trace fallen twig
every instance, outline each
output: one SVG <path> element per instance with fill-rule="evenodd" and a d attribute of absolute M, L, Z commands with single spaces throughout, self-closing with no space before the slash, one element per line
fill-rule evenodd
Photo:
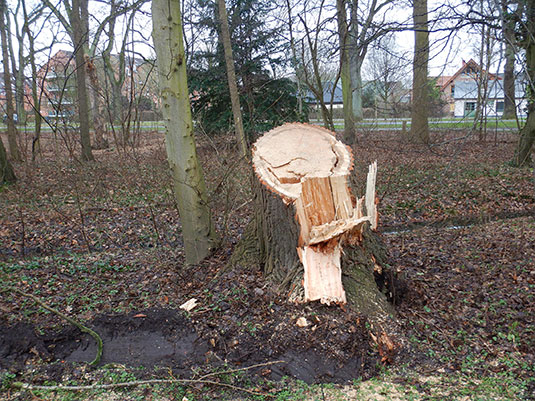
<path fill-rule="evenodd" d="M 13 291 L 18 293 L 23 296 L 31 299 L 45 309 L 59 316 L 68 322 L 75 326 L 83 332 L 88 334 L 92 336 L 95 340 L 97 344 L 97 352 L 94 360 L 89 364 L 93 366 L 96 365 L 100 362 L 102 356 L 103 348 L 103 343 L 101 338 L 99 334 L 92 330 L 81 323 L 50 306 L 43 301 L 32 294 L 27 293 L 17 288 L 9 286 L 0 286 L 0 291 Z"/>
<path fill-rule="evenodd" d="M 278 361 L 274 361 L 263 363 L 253 365 L 242 368 L 240 368 L 232 369 L 220 372 L 214 372 L 203 375 L 198 379 L 201 380 L 208 378 L 206 377 L 216 376 L 222 374 L 228 374 L 253 369 L 259 367 L 263 367 L 275 364 L 286 363 L 285 361 L 280 360 Z"/>
<path fill-rule="evenodd" d="M 153 379 L 118 383 L 104 384 L 78 385 L 80 386 L 68 385 L 64 386 L 60 385 L 47 386 L 18 382 L 11 383 L 11 388 L 31 391 L 35 390 L 54 391 L 81 391 L 125 388 L 130 387 L 157 384 L 183 384 L 187 385 L 196 384 L 206 384 L 231 388 L 238 391 L 242 391 L 254 395 L 274 398 L 274 395 L 260 392 L 229 384 L 205 379 L 208 377 L 234 373 L 259 367 L 282 363 L 286 361 L 273 361 L 269 362 L 253 365 L 247 367 L 217 372 L 210 373 L 202 376 L 198 379 Z"/>

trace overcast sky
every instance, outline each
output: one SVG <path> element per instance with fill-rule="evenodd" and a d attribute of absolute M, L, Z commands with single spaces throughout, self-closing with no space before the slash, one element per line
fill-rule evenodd
<path fill-rule="evenodd" d="M 449 32 L 432 32 L 430 35 L 431 51 L 429 76 L 451 75 L 461 67 L 463 60 L 473 59 L 479 62 L 476 47 L 480 40 L 478 35 L 466 33 L 466 29 L 451 36 Z M 144 4 L 143 11 L 136 19 L 137 28 L 140 33 L 134 36 L 136 51 L 150 57 L 151 47 L 143 44 L 146 39 L 151 40 L 150 4 Z M 54 46 L 53 52 L 62 49 L 71 50 L 68 37 L 61 33 L 61 28 L 58 23 L 47 26 L 38 36 L 38 44 L 44 46 L 51 42 L 53 36 L 59 33 L 60 43 Z M 396 32 L 397 53 L 405 53 L 407 63 L 411 62 L 414 39 L 414 33 L 410 31 Z M 400 6 L 395 9 L 395 16 L 401 21 L 410 20 L 412 9 Z M 94 2 L 90 1 L 91 9 L 91 18 L 101 20 L 105 15 L 94 6 Z M 124 18 L 118 18 L 116 31 L 120 36 L 123 31 L 125 22 Z M 502 71 L 504 62 L 496 59 L 491 69 L 494 73 L 499 66 Z M 429 5 L 429 10 L 433 10 L 440 2 L 432 0 Z M 40 2 L 40 0 L 26 0 L 29 5 Z M 17 0 L 7 0 L 13 7 L 17 4 Z M 49 53 L 41 54 L 41 60 L 45 61 Z M 116 51 L 119 50 L 120 43 L 116 43 Z M 443 39 L 449 35 L 448 41 Z M 16 39 L 13 44 L 17 46 Z"/>

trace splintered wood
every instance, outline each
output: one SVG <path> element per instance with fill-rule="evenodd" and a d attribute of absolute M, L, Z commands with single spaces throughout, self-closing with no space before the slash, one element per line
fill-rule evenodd
<path fill-rule="evenodd" d="M 280 126 L 262 136 L 253 146 L 253 165 L 259 180 L 269 189 L 279 195 L 286 204 L 293 204 L 300 229 L 297 251 L 304 268 L 304 278 L 305 302 L 318 300 L 326 304 L 346 304 L 346 296 L 342 284 L 341 256 L 343 241 L 360 239 L 364 224 L 369 221 L 373 230 L 377 227 L 377 215 L 375 201 L 375 186 L 377 167 L 376 163 L 370 166 L 365 197 L 353 203 L 348 184 L 348 177 L 353 164 L 351 151 L 334 137 L 330 131 L 316 126 L 296 123 Z M 362 209 L 363 203 L 367 211 L 364 216 Z"/>

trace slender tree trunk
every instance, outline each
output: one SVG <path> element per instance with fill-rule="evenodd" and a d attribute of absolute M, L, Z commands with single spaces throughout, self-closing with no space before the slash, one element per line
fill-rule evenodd
<path fill-rule="evenodd" d="M 481 66 L 483 70 L 481 73 L 483 78 L 482 85 L 483 83 L 482 94 L 482 113 L 480 117 L 479 130 L 479 141 L 485 141 L 487 136 L 487 116 L 488 112 L 486 107 L 488 102 L 489 92 L 489 72 L 491 65 L 491 52 L 492 52 L 490 27 L 488 27 L 484 39 L 484 50 L 485 62 Z"/>
<path fill-rule="evenodd" d="M 73 35 L 73 42 L 75 46 L 76 79 L 77 87 L 77 97 L 79 108 L 79 124 L 82 152 L 82 159 L 88 161 L 95 160 L 91 148 L 90 133 L 89 108 L 86 79 L 85 56 L 85 51 L 88 38 L 88 32 L 83 28 L 84 26 L 82 19 L 83 10 L 87 7 L 87 0 L 72 0 L 72 16 L 71 20 Z"/>
<path fill-rule="evenodd" d="M 301 86 L 302 85 L 301 80 L 299 64 L 297 56 L 297 52 L 295 42 L 293 31 L 292 6 L 291 8 L 290 0 L 286 0 L 286 3 L 288 15 L 288 28 L 289 32 L 290 46 L 292 53 L 292 63 L 295 70 L 296 75 L 296 79 L 298 98 L 298 111 L 300 116 L 303 116 L 303 92 Z"/>
<path fill-rule="evenodd" d="M 3 75 L 6 100 L 7 127 L 8 131 L 8 141 L 11 158 L 16 161 L 22 160 L 19 149 L 18 149 L 16 128 L 14 122 L 14 113 L 13 96 L 9 60 L 6 26 L 5 24 L 6 10 L 6 0 L 0 0 L 0 32 L 4 73 Z"/>
<path fill-rule="evenodd" d="M 430 103 L 429 86 L 427 77 L 428 71 L 429 49 L 428 15 L 427 10 L 427 0 L 414 0 L 413 5 L 413 18 L 415 37 L 415 45 L 413 63 L 413 84 L 412 99 L 411 122 L 411 128 L 409 138 L 410 142 L 429 143 L 429 133 L 428 120 Z"/>
<path fill-rule="evenodd" d="M 25 100 L 24 81 L 24 72 L 25 66 L 23 66 L 25 58 L 23 52 L 25 47 L 21 45 L 19 48 L 19 56 L 18 54 L 19 62 L 19 68 L 17 72 L 15 85 L 16 85 L 15 97 L 17 114 L 19 122 L 24 123 L 26 122 L 26 111 L 24 107 Z M 22 37 L 21 42 L 22 44 Z"/>
<path fill-rule="evenodd" d="M 504 91 L 504 109 L 502 119 L 516 119 L 515 87 L 515 76 L 514 72 L 515 64 L 515 45 L 514 47 L 515 37 L 514 28 L 511 23 L 509 14 L 507 8 L 507 0 L 502 0 L 502 8 L 503 18 L 502 23 L 505 51 L 504 82 L 503 81 Z"/>
<path fill-rule="evenodd" d="M 337 0 L 337 14 L 338 32 L 340 48 L 340 74 L 342 85 L 343 104 L 344 116 L 344 142 L 348 144 L 353 144 L 355 140 L 355 124 L 353 112 L 353 100 L 352 85 L 350 65 L 350 54 L 347 18 L 347 14 L 344 0 Z"/>
<path fill-rule="evenodd" d="M 104 71 L 111 86 L 111 119 L 110 123 L 119 122 L 123 122 L 123 116 L 121 92 L 126 77 L 125 72 L 125 58 L 126 46 L 128 42 L 128 36 L 132 28 L 132 23 L 136 14 L 133 9 L 125 26 L 126 28 L 123 37 L 121 48 L 117 56 L 115 66 L 112 60 L 111 54 L 115 40 L 114 34 L 112 33 L 115 27 L 116 19 L 110 20 L 109 31 L 110 33 L 108 45 L 102 53 L 102 57 L 104 64 Z M 114 1 L 112 4 L 112 13 L 116 11 L 118 4 Z"/>
<path fill-rule="evenodd" d="M 8 35 L 8 42 L 9 50 L 11 57 L 12 71 L 15 78 L 15 83 L 14 100 L 17 117 L 19 122 L 25 122 L 26 118 L 24 106 L 24 72 L 25 66 L 24 47 L 23 45 L 18 45 L 18 63 L 19 67 L 17 69 L 17 64 L 15 60 L 15 54 L 12 43 L 12 36 Z M 15 18 L 15 33 L 17 40 L 20 44 L 24 43 L 24 31 L 19 31 L 19 25 L 17 20 Z M 7 32 L 12 32 L 10 19 L 9 17 L 9 13 L 6 13 L 6 26 Z"/>
<path fill-rule="evenodd" d="M 23 26 L 23 29 L 28 37 L 29 49 L 29 62 L 31 69 L 32 78 L 31 81 L 32 99 L 35 119 L 34 120 L 34 135 L 32 141 L 32 162 L 36 161 L 37 154 L 40 150 L 41 115 L 40 110 L 40 105 L 41 101 L 38 92 L 37 81 L 38 83 L 37 68 L 35 60 L 35 47 L 34 38 L 29 28 L 28 17 L 26 6 L 26 2 L 22 0 L 22 9 L 25 22 Z"/>
<path fill-rule="evenodd" d="M 234 62 L 231 43 L 225 0 L 217 0 L 218 8 L 219 18 L 221 26 L 220 29 L 222 42 L 224 50 L 226 70 L 233 114 L 236 138 L 242 157 L 247 158 L 248 156 L 248 148 L 244 130 L 240 102 L 236 80 Z"/>
<path fill-rule="evenodd" d="M 362 78 L 361 74 L 362 60 L 358 58 L 356 54 L 350 54 L 350 67 L 351 79 L 352 97 L 352 101 L 353 121 L 361 121 L 363 118 L 362 93 Z"/>
<path fill-rule="evenodd" d="M 7 157 L 6 151 L 3 142 L 0 137 L 0 184 L 7 183 L 11 183 L 16 181 L 16 177 L 13 169 Z"/>
<path fill-rule="evenodd" d="M 532 40 L 526 51 L 527 68 L 531 89 L 529 92 L 528 107 L 528 115 L 526 123 L 520 133 L 520 137 L 513 161 L 513 164 L 518 167 L 527 166 L 531 164 L 531 150 L 535 141 L 535 96 L 534 92 L 535 66 L 535 41 Z M 532 34 L 534 34 L 535 30 L 531 30 Z M 535 25 L 531 25 L 532 29 Z"/>
<path fill-rule="evenodd" d="M 352 103 L 353 121 L 361 121 L 363 118 L 362 95 L 362 83 L 361 70 L 364 59 L 367 52 L 367 43 L 359 43 L 359 25 L 358 4 L 358 0 L 351 0 L 351 16 L 349 26 L 349 58 L 351 79 Z M 364 26 L 363 29 L 368 29 L 370 26 Z"/>
<path fill-rule="evenodd" d="M 529 87 L 527 91 L 528 97 L 528 115 L 526 123 L 520 133 L 520 137 L 513 161 L 513 165 L 520 167 L 529 165 L 531 162 L 531 153 L 533 145 L 535 141 L 535 6 L 534 2 L 530 1 L 526 3 L 526 13 L 527 19 L 525 25 L 527 33 L 523 45 L 526 50 L 526 70 L 528 77 Z"/>
<path fill-rule="evenodd" d="M 515 85 L 515 76 L 514 71 L 515 57 L 515 53 L 513 45 L 506 42 L 505 47 L 504 85 L 504 110 L 502 118 L 505 119 L 516 119 Z"/>
<path fill-rule="evenodd" d="M 334 125 L 332 115 L 332 110 L 328 109 L 324 100 L 324 88 L 318 60 L 317 39 L 314 43 L 311 34 L 305 22 L 306 39 L 308 46 L 312 67 L 312 71 L 313 77 L 310 77 L 304 68 L 304 77 L 307 85 L 314 94 L 319 104 L 324 126 L 329 130 L 334 131 Z M 303 45 L 302 48 L 302 59 L 305 60 L 305 50 Z"/>
<path fill-rule="evenodd" d="M 519 141 L 513 162 L 514 165 L 518 167 L 529 166 L 531 163 L 531 150 L 535 141 L 535 109 L 534 104 L 530 104 L 528 111 L 528 117 L 526 123 L 522 129 L 520 133 L 520 137 Z"/>
<path fill-rule="evenodd" d="M 109 143 L 106 137 L 105 118 L 105 113 L 102 104 L 101 93 L 102 93 L 94 60 L 87 60 L 86 65 L 86 69 L 91 85 L 91 89 L 93 101 L 93 116 L 95 136 L 95 149 L 106 149 L 109 147 Z"/>
<path fill-rule="evenodd" d="M 488 71 L 490 67 L 490 29 L 482 25 L 480 54 L 479 61 L 480 70 L 477 76 L 476 85 L 477 83 L 477 96 L 476 109 L 474 118 L 473 129 L 477 128 L 478 134 L 478 139 L 480 142 L 485 140 L 486 136 L 486 122 L 487 108 L 486 108 L 488 97 L 488 88 L 489 78 Z"/>
<path fill-rule="evenodd" d="M 163 114 L 166 125 L 166 144 L 168 159 L 174 179 L 174 191 L 180 214 L 187 263 L 197 263 L 207 256 L 216 243 L 216 234 L 211 219 L 207 199 L 207 193 L 202 169 L 197 157 L 193 133 L 193 127 L 187 82 L 182 23 L 179 0 L 152 0 L 153 39 L 157 57 Z"/>

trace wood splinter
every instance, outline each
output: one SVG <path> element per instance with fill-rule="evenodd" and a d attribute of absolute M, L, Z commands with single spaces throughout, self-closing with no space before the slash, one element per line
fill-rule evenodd
<path fill-rule="evenodd" d="M 255 171 L 262 184 L 280 196 L 287 205 L 293 205 L 300 230 L 297 251 L 304 268 L 304 302 L 319 300 L 326 304 L 346 304 L 346 296 L 342 283 L 341 257 L 343 241 L 348 240 L 353 242 L 361 238 L 364 223 L 369 222 L 372 229 L 377 228 L 377 214 L 375 200 L 375 187 L 377 168 L 376 162 L 370 165 L 367 180 L 366 195 L 353 205 L 348 184 L 348 177 L 353 165 L 352 155 L 350 149 L 337 140 L 331 132 L 320 127 L 304 124 L 292 123 L 275 128 L 261 137 L 253 146 L 253 163 Z M 366 211 L 365 215 L 362 210 L 364 204 Z"/>

